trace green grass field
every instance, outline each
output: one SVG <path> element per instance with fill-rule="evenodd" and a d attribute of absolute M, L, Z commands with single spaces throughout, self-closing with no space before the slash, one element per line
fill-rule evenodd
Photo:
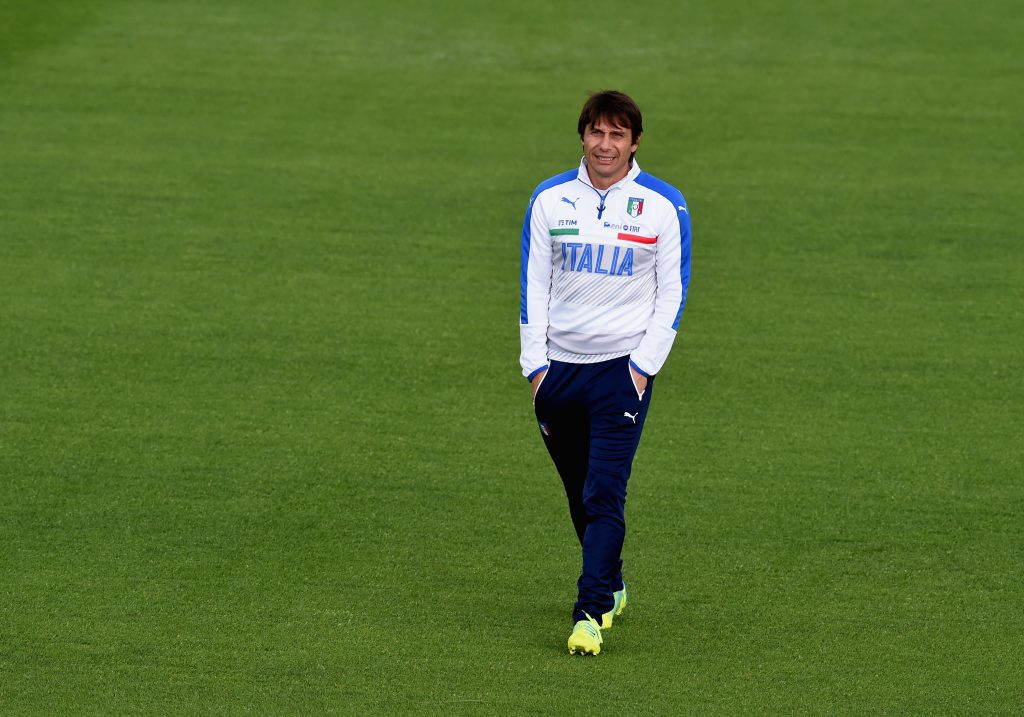
<path fill-rule="evenodd" d="M 1024 13 L 1017 2 L 746 3 L 462 2 L 0 0 L 0 715 L 505 715 L 1020 714 L 1024 700 L 1020 648 L 1024 625 L 1024 243 L 1024 54 Z M 635 601 L 594 660 L 564 654 L 579 558 L 560 485 L 539 438 L 517 362 L 519 232 L 527 198 L 536 183 L 579 162 L 576 116 L 589 89 L 629 91 L 646 112 L 641 166 L 682 188 L 692 208 L 695 244 L 690 298 L 675 350 L 661 375 L 630 487 L 627 575 Z"/>

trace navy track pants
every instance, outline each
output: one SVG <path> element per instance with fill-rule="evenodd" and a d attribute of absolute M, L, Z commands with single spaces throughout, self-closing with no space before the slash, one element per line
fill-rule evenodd
<path fill-rule="evenodd" d="M 623 587 L 621 553 L 625 535 L 625 505 L 627 484 L 649 405 L 654 377 L 650 377 L 644 393 L 638 396 L 629 368 L 629 356 L 592 364 L 579 364 L 551 361 L 535 397 L 534 408 L 544 442 L 562 480 L 568 500 L 570 515 L 582 548 L 582 572 L 578 581 L 578 597 L 573 614 L 573 621 L 583 619 L 584 611 L 599 622 L 602 614 L 611 610 L 614 603 L 613 592 Z"/>

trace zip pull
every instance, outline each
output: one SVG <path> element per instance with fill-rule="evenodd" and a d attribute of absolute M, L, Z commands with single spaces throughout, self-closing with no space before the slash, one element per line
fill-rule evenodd
<path fill-rule="evenodd" d="M 606 199 L 610 192 L 611 188 L 602 195 L 595 187 L 594 190 L 598 195 L 600 200 L 600 204 L 597 209 L 598 212 L 597 217 L 600 220 L 606 208 Z"/>

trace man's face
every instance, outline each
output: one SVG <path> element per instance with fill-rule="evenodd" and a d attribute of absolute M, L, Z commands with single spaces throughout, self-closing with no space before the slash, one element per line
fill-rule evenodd
<path fill-rule="evenodd" d="M 606 189 L 620 180 L 628 173 L 630 156 L 637 150 L 639 140 L 633 144 L 631 129 L 611 123 L 608 119 L 601 118 L 586 128 L 582 141 L 584 153 L 591 182 L 599 189 Z"/>

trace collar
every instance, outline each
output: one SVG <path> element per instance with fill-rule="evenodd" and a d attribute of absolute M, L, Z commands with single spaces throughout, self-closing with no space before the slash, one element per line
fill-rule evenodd
<path fill-rule="evenodd" d="M 614 189 L 622 186 L 636 178 L 641 170 L 634 156 L 629 170 L 623 179 L 609 187 L 605 192 L 609 192 Z M 596 191 L 601 191 L 592 186 L 586 166 L 586 161 L 584 156 L 581 160 L 577 176 L 579 180 Z"/>

